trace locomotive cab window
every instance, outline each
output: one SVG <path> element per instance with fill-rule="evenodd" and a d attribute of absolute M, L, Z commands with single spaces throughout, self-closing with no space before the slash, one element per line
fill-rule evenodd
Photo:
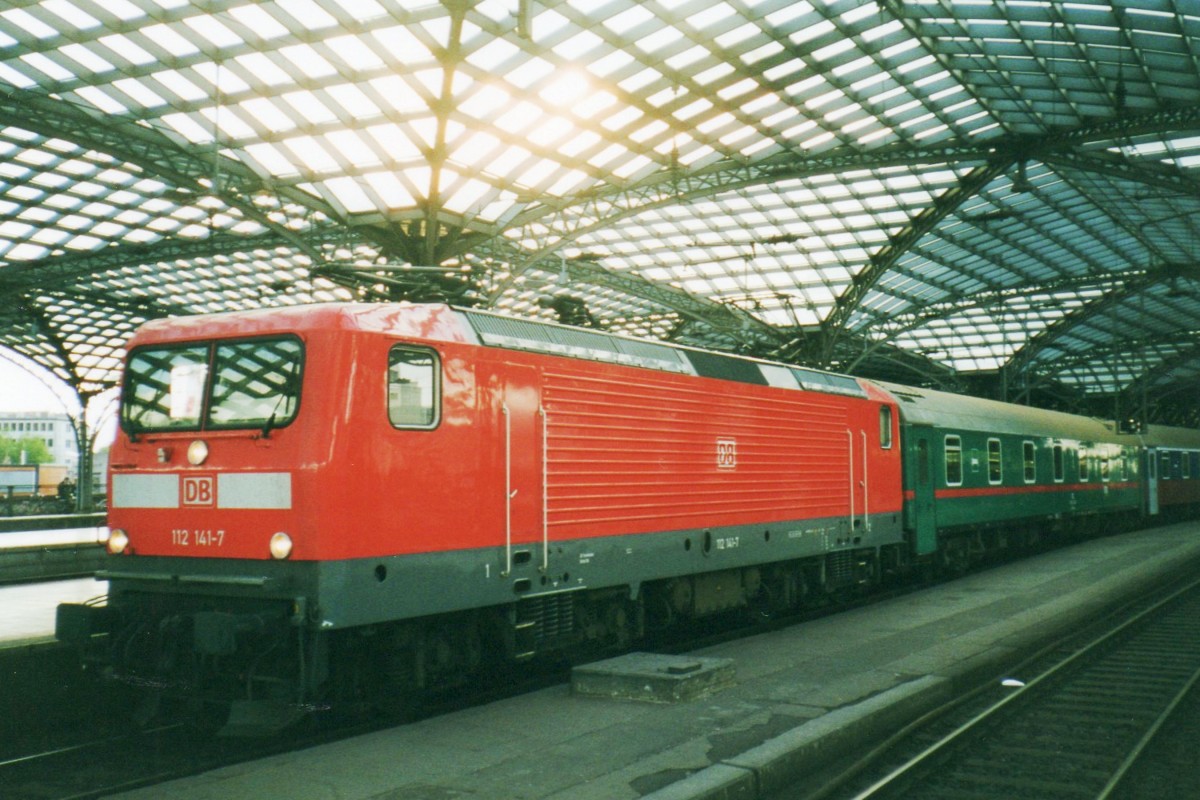
<path fill-rule="evenodd" d="M 268 432 L 287 425 L 295 416 L 299 407 L 304 347 L 296 337 L 285 336 L 138 348 L 131 353 L 123 380 L 122 425 L 131 434 L 178 430 L 261 428 Z"/>
<path fill-rule="evenodd" d="M 960 436 L 946 436 L 944 447 L 946 484 L 950 486 L 959 486 L 963 483 L 962 462 L 962 450 Z"/>
<path fill-rule="evenodd" d="M 397 345 L 390 350 L 388 365 L 387 400 L 389 420 L 394 427 L 428 429 L 435 427 L 439 423 L 440 407 L 440 371 L 438 359 L 434 352 L 426 349 Z"/>
<path fill-rule="evenodd" d="M 215 349 L 215 365 L 208 420 L 213 427 L 281 427 L 293 417 L 299 402 L 301 345 L 299 341 L 291 337 L 278 339 L 260 339 L 220 344 Z"/>
<path fill-rule="evenodd" d="M 209 368 L 209 348 L 205 345 L 157 348 L 139 348 L 130 355 L 124 378 L 122 412 L 122 424 L 132 433 L 156 430 L 197 429 L 200 425 Z"/>
<path fill-rule="evenodd" d="M 996 439 L 989 439 L 987 443 L 988 451 L 988 476 L 989 484 L 995 485 L 1002 483 L 1002 453 L 1000 440 Z"/>

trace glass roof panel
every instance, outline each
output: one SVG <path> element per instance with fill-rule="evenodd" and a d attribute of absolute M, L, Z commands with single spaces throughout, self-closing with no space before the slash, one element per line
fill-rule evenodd
<path fill-rule="evenodd" d="M 548 318 L 585 308 L 576 321 L 751 352 L 822 358 L 825 366 L 851 368 L 850 352 L 905 352 L 926 364 L 960 371 L 1045 370 L 1062 361 L 1062 381 L 1089 391 L 1112 390 L 1165 363 L 1195 375 L 1172 333 L 1194 329 L 1200 213 L 1193 175 L 1200 157 L 1193 107 L 1200 106 L 1200 18 L 1177 0 L 1136 8 L 1110 3 L 849 2 L 737 3 L 721 0 L 607 4 L 558 0 L 528 4 L 529 20 L 518 20 L 515 3 L 454 4 L 329 0 L 109 2 L 33 0 L 0 12 L 0 152 L 1 278 L 11 264 L 35 265 L 67 288 L 75 278 L 51 267 L 56 257 L 99 260 L 129 244 L 173 254 L 120 274 L 95 263 L 78 268 L 95 292 L 132 301 L 137 280 L 155 274 L 154 304 L 212 309 L 337 297 L 453 300 Z M 320 261 L 429 263 L 431 254 L 474 270 L 463 296 L 439 296 L 437 287 L 321 270 Z M 1146 340 L 1143 367 L 1134 352 L 1103 360 L 1119 334 Z M 831 344 L 824 354 L 797 349 L 817 325 Z M 1068 345 L 1102 354 L 1091 361 L 1067 362 Z M 245 247 L 205 255 L 202 250 L 241 236 Z M 261 252 L 277 252 L 278 264 L 256 278 Z M 55 296 L 64 327 L 79 310 Z M 52 353 L 40 340 L 18 339 L 28 352 Z M 563 280 L 559 259 L 585 261 Z"/>

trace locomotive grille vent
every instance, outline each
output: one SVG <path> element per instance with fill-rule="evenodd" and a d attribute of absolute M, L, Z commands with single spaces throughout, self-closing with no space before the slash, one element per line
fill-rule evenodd
<path fill-rule="evenodd" d="M 853 583 L 854 579 L 854 557 L 851 551 L 830 552 L 827 557 L 827 582 L 834 586 L 841 586 Z"/>
<path fill-rule="evenodd" d="M 518 605 L 518 620 L 524 623 L 532 622 L 535 642 L 539 645 L 544 645 L 558 638 L 569 636 L 574 630 L 574 593 L 567 593 L 549 595 L 521 600 Z"/>

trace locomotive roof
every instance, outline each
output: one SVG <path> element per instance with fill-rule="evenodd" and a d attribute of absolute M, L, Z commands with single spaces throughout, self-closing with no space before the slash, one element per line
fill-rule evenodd
<path fill-rule="evenodd" d="M 343 329 L 373 331 L 434 341 L 475 341 L 468 326 L 463 325 L 455 310 L 446 305 L 436 304 L 412 305 L 385 303 L 348 303 L 338 302 L 258 309 L 161 319 L 148 322 L 140 327 L 132 342 L 135 346 L 150 341 L 172 341 L 215 336 L 245 336 L 324 329 Z"/>
<path fill-rule="evenodd" d="M 928 389 L 921 389 L 886 383 L 879 384 L 897 399 L 902 420 L 909 424 L 928 425 L 940 428 L 991 433 L 1041 436 L 1090 442 L 1118 440 L 1113 425 L 1110 421 Z"/>
<path fill-rule="evenodd" d="M 282 308 L 260 309 L 157 320 L 143 325 L 133 339 L 131 345 L 219 336 L 246 336 L 334 328 L 372 331 L 428 341 L 452 341 L 627 365 L 751 384 L 867 398 L 866 383 L 850 376 L 592 330 L 437 304 L 356 303 L 327 303 Z"/>

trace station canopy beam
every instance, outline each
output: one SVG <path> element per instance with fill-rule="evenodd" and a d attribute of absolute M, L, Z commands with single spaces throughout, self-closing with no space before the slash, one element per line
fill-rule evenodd
<path fill-rule="evenodd" d="M 1200 317 L 1200 14 L 1183 0 L 1143 8 L 1115 2 L 996 5 L 939 0 L 581 3 L 568 0 L 521 2 L 352 3 L 345 0 L 182 2 L 27 0 L 0 11 L 0 346 L 35 360 L 82 392 L 115 384 L 125 343 L 139 322 L 166 316 L 335 301 L 446 302 L 1020 401 L 1128 409 L 1130 396 L 1177 398 L 1171 403 L 1139 402 L 1145 421 L 1190 419 L 1181 397 L 1199 396 L 1200 355 L 1186 344 Z"/>

